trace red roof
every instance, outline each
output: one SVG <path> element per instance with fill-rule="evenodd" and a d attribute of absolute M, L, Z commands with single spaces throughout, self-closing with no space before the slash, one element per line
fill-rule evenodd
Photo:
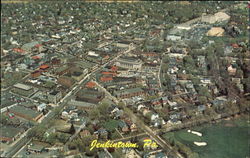
<path fill-rule="evenodd" d="M 42 46 L 41 44 L 36 44 L 35 47 L 38 48 Z"/>
<path fill-rule="evenodd" d="M 234 48 L 239 48 L 239 45 L 235 43 L 234 43 L 230 45 Z"/>
<path fill-rule="evenodd" d="M 96 84 L 95 83 L 90 81 L 90 83 L 89 81 L 86 85 L 86 87 L 91 88 L 93 88 Z"/>
<path fill-rule="evenodd" d="M 111 75 L 115 76 L 117 74 L 114 72 L 108 72 L 104 71 L 106 72 L 100 72 L 104 75 Z"/>
<path fill-rule="evenodd" d="M 18 48 L 13 48 L 13 51 L 20 53 L 25 53 L 25 50 Z"/>
<path fill-rule="evenodd" d="M 106 59 L 110 58 L 109 57 L 109 55 L 107 55 L 103 58 Z"/>
<path fill-rule="evenodd" d="M 111 77 L 102 77 L 99 79 L 103 82 L 112 81 L 114 79 Z"/>
<path fill-rule="evenodd" d="M 46 64 L 45 64 L 43 66 L 42 64 L 39 68 L 41 69 L 45 69 L 50 67 Z"/>
<path fill-rule="evenodd" d="M 37 56 L 32 56 L 32 59 L 41 59 L 41 57 Z"/>
<path fill-rule="evenodd" d="M 113 71 L 117 71 L 118 69 L 118 67 L 116 66 L 112 66 L 111 69 Z"/>

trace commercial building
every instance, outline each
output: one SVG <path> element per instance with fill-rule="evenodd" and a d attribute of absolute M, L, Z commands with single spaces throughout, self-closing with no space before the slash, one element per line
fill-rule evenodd
<path fill-rule="evenodd" d="M 118 98 L 124 99 L 125 98 L 129 98 L 137 96 L 140 96 L 145 94 L 144 90 L 140 88 L 133 88 L 129 89 L 125 89 L 117 91 L 114 91 L 114 95 Z"/>
<path fill-rule="evenodd" d="M 116 65 L 119 67 L 130 69 L 135 69 L 140 70 L 142 66 L 142 61 L 139 59 L 132 57 L 122 57 L 120 58 L 116 61 Z"/>
<path fill-rule="evenodd" d="M 52 103 L 57 104 L 62 97 L 62 95 L 61 91 L 58 91 L 54 90 L 48 93 L 48 101 Z"/>
<path fill-rule="evenodd" d="M 98 90 L 88 89 L 82 89 L 84 90 L 80 90 L 76 95 L 76 97 L 77 95 L 76 100 L 81 101 L 92 103 L 96 104 L 100 102 L 104 97 L 104 93 L 102 92 L 96 91 Z"/>
<path fill-rule="evenodd" d="M 11 108 L 8 110 L 12 113 L 13 113 L 18 116 L 27 120 L 34 121 L 38 121 L 43 115 L 43 113 L 41 112 L 36 111 L 29 108 L 24 107 L 20 106 L 15 106 Z"/>
<path fill-rule="evenodd" d="M 24 131 L 24 129 L 22 128 L 18 128 L 10 126 L 2 126 L 1 124 L 0 129 L 1 127 L 0 138 L 1 142 L 5 142 L 10 143 L 16 140 Z"/>
<path fill-rule="evenodd" d="M 18 83 L 13 86 L 14 88 L 13 87 L 13 92 L 23 95 L 27 96 L 33 92 L 33 88 L 30 86 L 24 84 Z"/>

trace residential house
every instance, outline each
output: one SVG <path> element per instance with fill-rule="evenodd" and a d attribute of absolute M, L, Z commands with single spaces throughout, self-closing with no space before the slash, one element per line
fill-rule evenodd
<path fill-rule="evenodd" d="M 119 120 L 118 127 L 121 131 L 125 133 L 128 132 L 129 132 L 129 128 L 127 124 L 122 120 L 120 122 Z"/>
<path fill-rule="evenodd" d="M 88 131 L 90 130 L 84 130 L 80 132 L 80 137 L 83 138 L 91 135 L 92 134 Z"/>
<path fill-rule="evenodd" d="M 94 132 L 94 136 L 95 135 L 99 136 L 97 137 L 103 139 L 107 139 L 108 137 L 108 131 L 106 129 L 102 128 L 98 129 L 100 130 Z"/>
<path fill-rule="evenodd" d="M 197 109 L 197 111 L 198 109 L 197 114 L 203 114 L 206 109 L 206 106 L 204 105 L 198 105 Z"/>
<path fill-rule="evenodd" d="M 40 76 L 41 75 L 41 71 L 37 70 L 33 72 L 31 72 L 31 77 L 35 78 Z"/>
<path fill-rule="evenodd" d="M 236 73 L 237 69 L 232 66 L 234 65 L 230 65 L 227 69 L 227 70 L 229 74 L 229 75 L 234 76 Z"/>

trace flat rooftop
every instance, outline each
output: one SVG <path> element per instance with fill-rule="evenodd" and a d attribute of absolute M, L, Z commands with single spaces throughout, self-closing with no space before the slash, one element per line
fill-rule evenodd
<path fill-rule="evenodd" d="M 32 87 L 29 86 L 21 83 L 18 83 L 13 86 L 16 88 L 17 88 L 25 90 L 30 90 Z"/>

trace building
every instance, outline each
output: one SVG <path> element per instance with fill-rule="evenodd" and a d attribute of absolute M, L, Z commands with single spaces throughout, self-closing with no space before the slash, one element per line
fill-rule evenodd
<path fill-rule="evenodd" d="M 70 106 L 76 106 L 78 109 L 87 110 L 87 111 L 92 109 L 95 108 L 96 108 L 96 104 L 86 102 L 82 101 L 79 101 L 71 99 L 67 104 Z"/>
<path fill-rule="evenodd" d="M 44 64 L 39 67 L 41 71 L 46 71 L 49 67 L 49 65 L 45 64 Z"/>
<path fill-rule="evenodd" d="M 237 69 L 232 66 L 234 65 L 230 65 L 227 69 L 227 70 L 229 74 L 230 75 L 234 76 L 236 73 Z"/>
<path fill-rule="evenodd" d="M 23 128 L 19 128 L 10 126 L 2 126 L 1 124 L 0 129 L 1 127 L 0 138 L 1 142 L 5 142 L 10 143 L 16 140 L 24 131 L 24 129 Z"/>
<path fill-rule="evenodd" d="M 47 149 L 51 146 L 47 143 L 36 141 L 32 141 L 28 146 L 27 151 L 34 153 L 41 153 L 45 151 L 47 150 L 45 149 Z"/>
<path fill-rule="evenodd" d="M 33 87 L 23 84 L 19 83 L 18 83 L 13 86 L 14 88 L 13 87 L 13 92 L 23 95 L 27 96 L 31 94 L 33 91 Z"/>
<path fill-rule="evenodd" d="M 94 82 L 89 81 L 91 82 L 86 83 L 85 87 L 88 88 L 94 88 L 96 85 L 96 83 Z"/>
<path fill-rule="evenodd" d="M 139 59 L 137 59 L 133 57 L 123 57 L 119 58 L 116 62 L 116 66 L 129 69 L 133 69 L 140 70 L 142 66 L 142 61 Z"/>
<path fill-rule="evenodd" d="M 228 21 L 230 18 L 230 16 L 223 12 L 219 12 L 213 15 L 203 15 L 201 18 L 201 22 L 204 22 L 212 24 L 218 22 Z"/>
<path fill-rule="evenodd" d="M 61 91 L 58 91 L 54 90 L 50 92 L 49 92 L 47 96 L 48 96 L 48 101 L 52 103 L 57 104 L 62 97 L 62 95 Z"/>
<path fill-rule="evenodd" d="M 41 74 L 42 73 L 38 70 L 36 71 L 35 71 L 31 73 L 31 77 L 35 78 L 40 76 Z"/>
<path fill-rule="evenodd" d="M 113 81 L 113 77 L 111 76 L 102 76 L 101 78 L 100 76 L 100 81 L 103 82 L 109 82 Z"/>
<path fill-rule="evenodd" d="M 27 43 L 22 46 L 22 49 L 29 53 L 31 53 L 33 47 L 34 47 L 40 43 L 36 41 L 33 42 Z"/>
<path fill-rule="evenodd" d="M 145 94 L 144 90 L 140 88 L 129 88 L 131 89 L 126 89 L 115 91 L 114 90 L 114 95 L 119 98 L 123 99 L 125 98 L 129 98 L 137 96 L 140 96 Z"/>
<path fill-rule="evenodd" d="M 92 134 L 88 131 L 90 130 L 84 130 L 80 132 L 80 137 L 83 138 L 91 135 Z"/>
<path fill-rule="evenodd" d="M 46 104 L 44 103 L 37 105 L 37 111 L 41 112 L 42 111 L 45 109 L 46 109 Z"/>
<path fill-rule="evenodd" d="M 223 35 L 225 31 L 223 28 L 219 27 L 214 27 L 210 29 L 206 34 L 208 36 L 215 36 L 220 37 L 218 36 L 223 36 Z"/>
<path fill-rule="evenodd" d="M 84 90 L 80 90 L 76 95 L 76 100 L 78 101 L 82 101 L 95 104 L 99 103 L 104 97 L 105 96 L 103 92 L 100 92 L 96 90 L 90 89 L 82 89 Z"/>
<path fill-rule="evenodd" d="M 121 131 L 125 133 L 128 132 L 129 132 L 129 128 L 127 124 L 122 120 L 120 122 L 119 120 L 118 127 Z"/>
<path fill-rule="evenodd" d="M 74 80 L 79 81 L 83 79 L 86 75 L 87 74 L 82 72 L 76 71 L 71 74 L 73 79 L 76 79 Z M 86 68 L 85 70 L 87 70 Z"/>
<path fill-rule="evenodd" d="M 12 107 L 8 110 L 18 116 L 27 120 L 34 121 L 38 121 L 43 115 L 43 113 L 41 112 L 36 111 L 25 107 L 19 106 L 14 106 Z"/>

